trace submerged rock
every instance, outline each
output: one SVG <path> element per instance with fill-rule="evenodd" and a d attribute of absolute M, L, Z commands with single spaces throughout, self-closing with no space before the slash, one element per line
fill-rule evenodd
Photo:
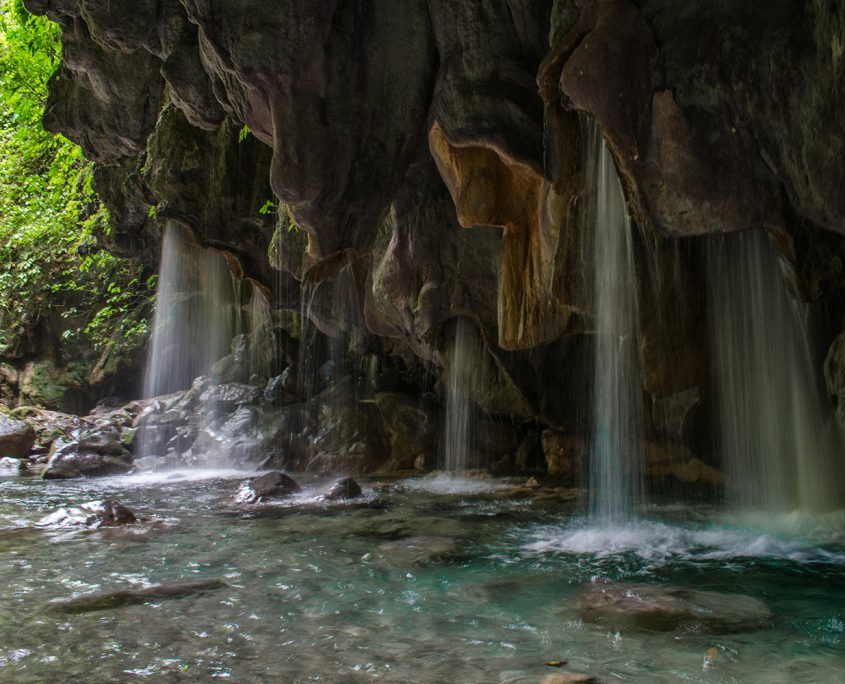
<path fill-rule="evenodd" d="M 325 501 L 335 501 L 353 499 L 362 496 L 362 490 L 359 484 L 353 478 L 347 477 L 334 482 L 328 490 L 320 498 Z"/>
<path fill-rule="evenodd" d="M 42 518 L 36 523 L 36 527 L 68 528 L 79 527 L 93 528 L 112 527 L 135 523 L 139 520 L 130 509 L 111 499 L 83 503 L 76 507 L 61 508 Z"/>
<path fill-rule="evenodd" d="M 290 477 L 280 471 L 273 471 L 242 484 L 234 499 L 240 503 L 259 503 L 266 499 L 287 497 L 300 491 L 299 485 Z"/>
<path fill-rule="evenodd" d="M 149 601 L 187 597 L 196 594 L 215 590 L 230 586 L 221 579 L 210 579 L 208 580 L 191 580 L 151 585 L 147 587 L 98 592 L 67 598 L 53 599 L 50 604 L 53 609 L 64 613 L 75 614 L 117 608 L 144 603 Z"/>
<path fill-rule="evenodd" d="M 557 673 L 547 675 L 541 680 L 541 684 L 596 684 L 596 679 L 590 675 L 581 673 Z"/>
<path fill-rule="evenodd" d="M 746 595 L 693 590 L 684 588 L 628 583 L 603 584 L 596 583 L 583 586 L 575 598 L 576 608 L 584 619 L 591 622 L 617 627 L 624 627 L 652 631 L 669 631 L 676 630 L 712 633 L 726 633 L 766 627 L 771 619 L 771 611 L 761 600 Z"/>
<path fill-rule="evenodd" d="M 34 428 L 28 422 L 12 419 L 0 414 L 0 457 L 24 458 L 28 456 L 35 442 L 36 436 Z"/>
<path fill-rule="evenodd" d="M 410 565 L 425 566 L 444 559 L 454 554 L 457 548 L 457 542 L 452 537 L 427 536 L 417 536 L 383 543 L 378 546 L 378 552 L 386 559 L 396 564 L 406 566 Z"/>

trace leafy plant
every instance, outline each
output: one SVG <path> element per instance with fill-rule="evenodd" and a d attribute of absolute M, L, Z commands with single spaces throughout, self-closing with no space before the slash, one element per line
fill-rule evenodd
<path fill-rule="evenodd" d="M 65 138 L 45 131 L 41 123 L 47 96 L 47 82 L 60 63 L 61 49 L 58 26 L 47 19 L 30 15 L 19 0 L 0 0 L 0 354 L 12 357 L 26 352 L 27 337 L 49 310 L 58 312 L 69 321 L 64 339 L 85 335 L 96 347 L 136 344 L 146 332 L 146 315 L 154 285 L 138 262 L 118 259 L 98 247 L 98 236 L 108 235 L 109 225 L 108 211 L 98 198 L 93 187 L 93 165 L 85 160 L 79 147 Z"/>

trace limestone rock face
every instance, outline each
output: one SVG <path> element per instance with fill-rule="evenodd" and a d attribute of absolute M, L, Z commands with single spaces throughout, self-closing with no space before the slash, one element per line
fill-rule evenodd
<path fill-rule="evenodd" d="M 585 118 L 594 118 L 614 157 L 633 219 L 647 237 L 637 242 L 644 388 L 654 404 L 706 391 L 708 357 L 700 257 L 693 236 L 757 228 L 771 231 L 790 265 L 798 297 L 825 303 L 829 320 L 841 320 L 845 269 L 845 139 L 834 126 L 845 117 L 845 8 L 840 2 L 766 2 L 633 0 L 504 0 L 494 3 L 431 0 L 270 3 L 253 0 L 143 0 L 129 4 L 98 0 L 25 0 L 28 8 L 61 24 L 65 60 L 51 84 L 45 125 L 77 141 L 98 165 L 94 181 L 113 218 L 107 248 L 156 263 L 163 225 L 174 220 L 198 243 L 224 252 L 233 271 L 272 293 L 274 315 L 287 315 L 294 350 L 312 323 L 333 345 L 442 372 L 449 364 L 448 339 L 458 317 L 469 319 L 482 343 L 488 389 L 471 400 L 492 416 L 533 420 L 581 439 L 590 431 L 589 340 L 593 315 L 590 250 L 593 229 L 586 217 Z M 313 405 L 296 434 L 315 448 L 286 447 L 289 460 L 329 471 L 334 451 L 353 473 L 385 462 L 392 442 L 404 467 L 410 459 L 401 418 L 380 428 L 380 406 L 370 405 L 336 413 L 317 435 Z M 566 467 L 551 439 L 547 456 L 549 468 L 564 477 Z M 681 477 L 702 477 L 691 456 Z M 216 381 L 247 379 L 230 368 Z M 665 416 L 651 432 L 675 430 Z M 285 403 L 290 387 L 273 401 Z"/>

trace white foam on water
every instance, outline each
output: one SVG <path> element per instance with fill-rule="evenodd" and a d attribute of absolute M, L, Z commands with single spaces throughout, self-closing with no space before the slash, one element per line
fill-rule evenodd
<path fill-rule="evenodd" d="M 444 473 L 417 478 L 411 478 L 399 481 L 397 485 L 405 490 L 442 495 L 463 495 L 480 494 L 499 491 L 513 486 L 505 482 L 494 480 L 488 480 Z"/>
<path fill-rule="evenodd" d="M 824 563 L 845 564 L 845 550 L 825 548 L 819 538 L 813 539 L 761 529 L 732 527 L 718 523 L 707 527 L 687 527 L 652 521 L 637 521 L 623 525 L 610 525 L 575 523 L 567 525 L 544 525 L 531 528 L 526 533 L 527 540 L 521 547 L 523 552 L 531 556 L 554 555 L 588 555 L 600 558 L 629 554 L 657 564 L 676 562 L 726 561 L 751 558 L 785 560 L 800 563 Z M 839 533 L 831 530 L 827 543 L 839 541 Z"/>
<path fill-rule="evenodd" d="M 98 478 L 97 483 L 108 487 L 127 488 L 183 482 L 195 482 L 199 481 L 254 478 L 263 474 L 268 471 L 251 471 L 231 469 L 179 469 L 166 471 L 144 472 L 110 477 Z"/>

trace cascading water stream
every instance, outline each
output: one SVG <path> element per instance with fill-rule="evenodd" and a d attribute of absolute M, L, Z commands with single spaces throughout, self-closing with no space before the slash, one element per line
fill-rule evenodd
<path fill-rule="evenodd" d="M 443 449 L 445 470 L 451 472 L 466 471 L 470 464 L 470 455 L 474 449 L 474 430 L 473 409 L 470 397 L 470 391 L 474 381 L 472 369 L 480 354 L 476 341 L 472 321 L 460 316 L 456 322 L 447 374 L 445 424 Z"/>
<path fill-rule="evenodd" d="M 144 378 L 144 396 L 149 398 L 188 389 L 196 377 L 210 375 L 216 362 L 229 353 L 234 336 L 246 327 L 240 304 L 240 284 L 233 279 L 226 257 L 218 251 L 203 248 L 193 243 L 178 225 L 170 222 L 164 231 L 152 335 Z M 253 288 L 248 320 L 252 327 L 250 343 L 257 356 L 249 359 L 250 369 L 258 375 L 266 373 L 268 365 L 262 355 L 272 352 L 272 344 L 262 352 L 255 347 L 260 334 L 271 334 L 269 322 L 269 305 L 257 288 Z M 169 432 L 159 427 L 142 425 L 138 435 L 137 457 L 163 456 Z"/>
<path fill-rule="evenodd" d="M 820 365 L 814 357 L 808 334 L 806 308 L 788 295 L 774 243 L 760 230 L 712 239 L 708 244 L 708 290 L 711 338 L 717 396 L 721 454 L 728 477 L 730 502 L 735 508 L 780 511 L 795 509 L 822 510 L 835 506 L 839 477 L 835 454 L 841 453 L 842 442 L 836 430 L 831 407 L 821 391 Z"/>
<path fill-rule="evenodd" d="M 250 377 L 265 378 L 271 374 L 275 363 L 276 347 L 272 327 L 273 326 L 272 313 L 268 299 L 258 287 L 253 285 L 248 305 L 249 343 L 249 367 Z"/>
<path fill-rule="evenodd" d="M 630 222 L 621 185 L 610 153 L 593 122 L 587 134 L 587 152 L 588 214 L 595 227 L 592 256 L 593 268 L 593 297 L 595 317 L 594 353 L 594 420 L 590 464 L 590 512 L 592 517 L 605 522 L 623 522 L 631 516 L 641 490 L 640 457 L 642 438 L 642 392 L 637 345 L 639 335 L 636 275 Z"/>
<path fill-rule="evenodd" d="M 181 228 L 171 222 L 164 230 L 152 338 L 144 378 L 144 397 L 151 397 L 187 388 L 195 377 L 208 373 L 213 363 L 228 352 L 230 342 L 236 331 L 236 316 L 237 304 L 232 277 L 225 257 L 218 252 L 201 248 L 190 243 Z"/>

